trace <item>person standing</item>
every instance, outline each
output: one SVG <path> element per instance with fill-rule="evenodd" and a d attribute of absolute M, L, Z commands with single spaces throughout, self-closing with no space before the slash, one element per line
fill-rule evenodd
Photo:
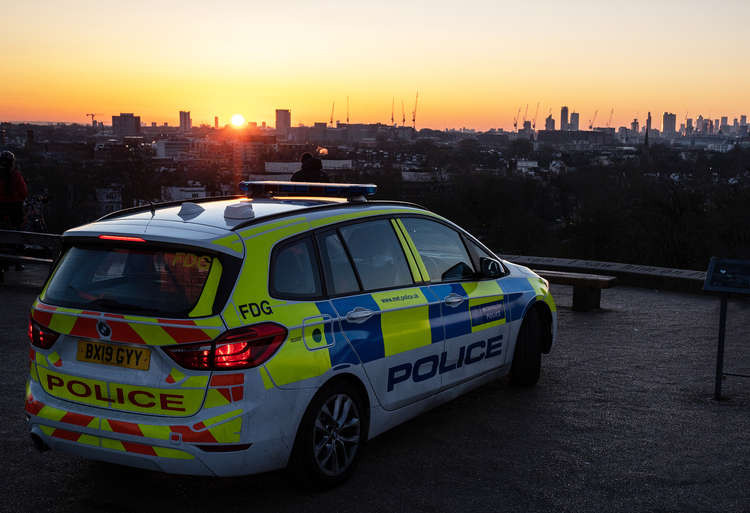
<path fill-rule="evenodd" d="M 320 182 L 327 183 L 329 182 L 329 178 L 323 170 L 322 161 L 319 159 L 314 157 L 309 153 L 304 153 L 301 158 L 301 169 L 291 176 L 291 182 Z"/>
<path fill-rule="evenodd" d="M 24 209 L 23 205 L 28 193 L 27 186 L 23 177 L 16 167 L 15 155 L 9 151 L 2 151 L 0 154 L 0 229 L 20 230 L 24 219 Z M 23 270 L 23 265 L 19 263 L 15 266 L 17 271 Z M 0 264 L 0 276 L 4 270 L 5 265 Z"/>
<path fill-rule="evenodd" d="M 0 224 L 4 228 L 17 230 L 21 227 L 24 217 L 23 203 L 28 194 L 27 186 L 23 177 L 17 168 L 14 154 L 9 151 L 2 151 L 0 154 Z"/>

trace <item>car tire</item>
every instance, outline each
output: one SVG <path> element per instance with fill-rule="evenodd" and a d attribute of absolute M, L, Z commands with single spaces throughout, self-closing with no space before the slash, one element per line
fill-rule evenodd
<path fill-rule="evenodd" d="M 510 380 L 512 385 L 527 387 L 534 386 L 539 380 L 541 368 L 541 341 L 542 331 L 541 322 L 537 310 L 532 308 L 526 315 L 521 326 L 517 339 L 510 375 Z"/>
<path fill-rule="evenodd" d="M 352 474 L 359 460 L 367 434 L 368 425 L 364 402 L 357 390 L 346 383 L 339 382 L 327 385 L 314 396 L 303 417 L 297 434 L 288 469 L 294 482 L 302 488 L 319 490 L 333 487 L 346 481 Z"/>

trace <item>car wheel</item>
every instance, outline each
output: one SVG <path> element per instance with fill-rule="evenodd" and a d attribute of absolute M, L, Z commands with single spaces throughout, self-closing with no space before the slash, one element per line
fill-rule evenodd
<path fill-rule="evenodd" d="M 542 334 L 540 317 L 536 309 L 531 309 L 527 314 L 524 319 L 518 335 L 510 374 L 511 384 L 519 386 L 525 386 L 527 387 L 535 385 L 539 380 L 541 368 L 541 338 Z"/>
<path fill-rule="evenodd" d="M 361 455 L 363 443 L 366 438 L 367 425 L 363 403 L 357 391 L 346 384 L 339 383 L 325 387 L 316 394 L 305 413 L 298 432 L 289 466 L 293 479 L 305 488 L 324 489 L 340 484 L 350 477 Z"/>

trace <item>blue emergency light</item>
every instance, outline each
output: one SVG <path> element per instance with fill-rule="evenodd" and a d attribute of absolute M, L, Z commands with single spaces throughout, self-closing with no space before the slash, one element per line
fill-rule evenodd
<path fill-rule="evenodd" d="M 377 185 L 371 184 L 322 183 L 316 182 L 259 181 L 243 181 L 238 184 L 241 190 L 247 192 L 248 197 L 288 196 L 299 196 L 334 197 L 353 199 L 373 196 L 377 190 Z"/>

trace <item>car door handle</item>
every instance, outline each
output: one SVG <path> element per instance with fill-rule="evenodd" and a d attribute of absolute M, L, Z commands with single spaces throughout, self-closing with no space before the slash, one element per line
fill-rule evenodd
<path fill-rule="evenodd" d="M 366 321 L 376 313 L 374 311 L 361 307 L 357 307 L 350 311 L 346 314 L 345 318 L 348 322 L 355 323 L 362 323 Z"/>
<path fill-rule="evenodd" d="M 446 305 L 453 308 L 457 307 L 463 303 L 465 299 L 463 296 L 453 293 L 451 293 L 443 299 Z"/>

